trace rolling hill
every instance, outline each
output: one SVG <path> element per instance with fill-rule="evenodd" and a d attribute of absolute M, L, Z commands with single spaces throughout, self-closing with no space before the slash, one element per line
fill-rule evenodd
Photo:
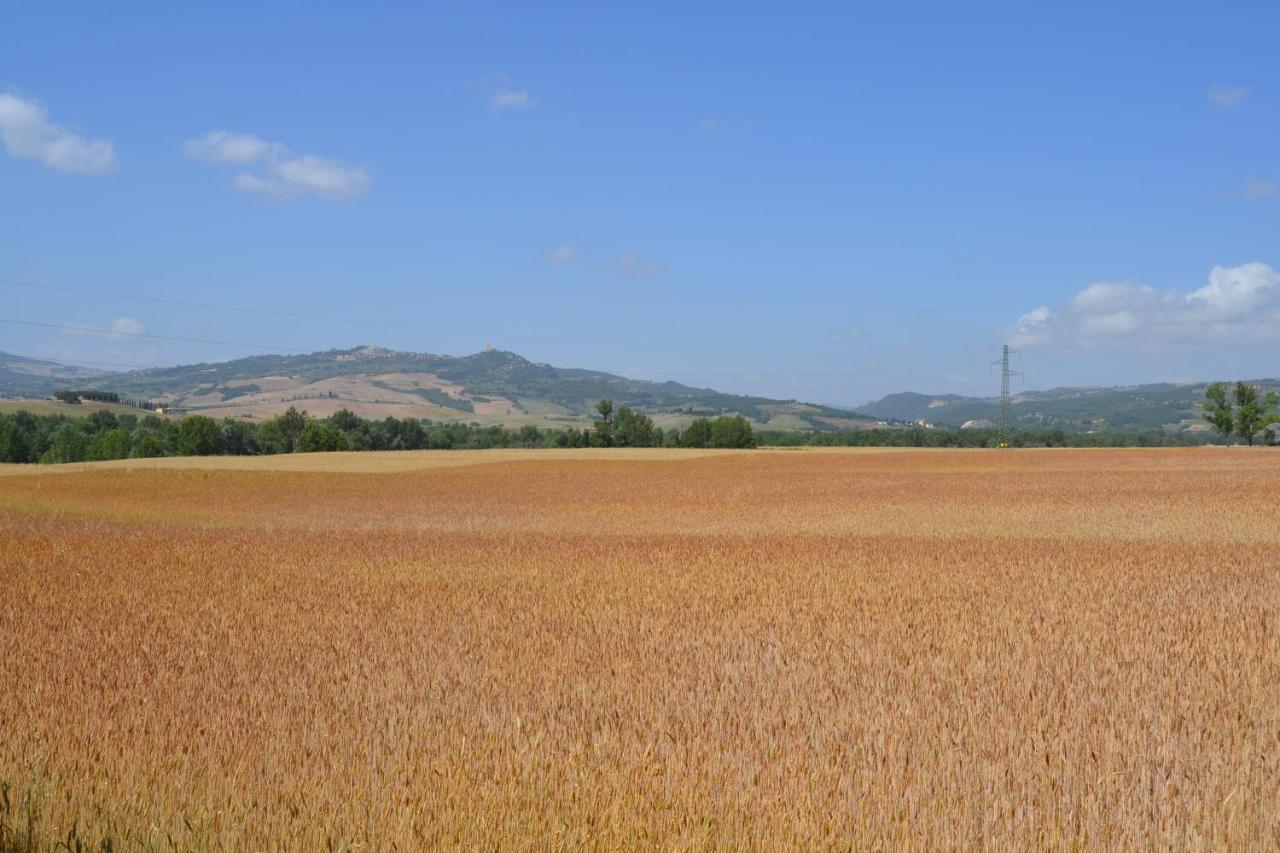
<path fill-rule="evenodd" d="M 1182 384 L 1165 383 L 1118 387 L 1067 387 L 1041 391 L 1025 391 L 1012 397 L 1010 410 L 1013 425 L 1020 428 L 1057 428 L 1074 431 L 1107 430 L 1133 431 L 1150 429 L 1208 431 L 1200 408 L 1207 382 Z M 862 414 L 891 421 L 912 422 L 919 420 L 945 427 L 987 426 L 999 419 L 999 399 L 948 395 L 931 395 L 909 392 L 893 394 L 858 408 Z M 1280 390 L 1280 379 L 1253 380 L 1264 389 Z"/>
<path fill-rule="evenodd" d="M 16 364 L 10 373 L 0 374 L 0 397 L 47 397 L 59 388 L 93 388 L 163 403 L 193 413 L 258 420 L 278 414 L 292 405 L 321 417 L 345 408 L 367 418 L 408 417 L 504 424 L 579 425 L 589 422 L 596 402 L 603 396 L 650 414 L 661 427 L 684 425 L 696 417 L 740 412 L 758 425 L 776 429 L 866 428 L 877 425 L 873 419 L 827 406 L 731 394 L 676 383 L 637 380 L 598 371 L 557 367 L 528 360 L 514 353 L 493 349 L 463 357 L 406 352 L 366 346 L 301 355 L 263 355 L 229 361 L 113 373 L 90 371 L 0 354 L 0 364 Z"/>
<path fill-rule="evenodd" d="M 56 362 L 36 359 L 0 352 L 0 396 L 19 397 L 47 397 L 57 388 L 64 388 L 72 384 L 86 384 L 109 373 L 104 371 L 66 365 Z"/>

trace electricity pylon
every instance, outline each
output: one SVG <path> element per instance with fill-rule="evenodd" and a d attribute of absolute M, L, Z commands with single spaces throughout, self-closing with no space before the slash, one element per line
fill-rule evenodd
<path fill-rule="evenodd" d="M 1003 346 L 1001 359 L 991 364 L 1001 366 L 1001 376 L 1000 421 L 998 437 L 998 447 L 1007 449 L 1009 438 L 1010 400 L 1010 381 L 1012 376 L 1021 376 L 1021 374 L 1010 369 L 1010 355 L 1018 353 L 1007 345 Z"/>

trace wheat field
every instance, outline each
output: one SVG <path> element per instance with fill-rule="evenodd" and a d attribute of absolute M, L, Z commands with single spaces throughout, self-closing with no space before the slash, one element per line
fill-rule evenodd
<path fill-rule="evenodd" d="M 1280 833 L 1280 452 L 1206 448 L 1159 450 L 364 453 L 245 460 L 207 459 L 0 469 L 0 850 L 110 844 L 116 849 L 1009 848 L 1276 849 Z"/>

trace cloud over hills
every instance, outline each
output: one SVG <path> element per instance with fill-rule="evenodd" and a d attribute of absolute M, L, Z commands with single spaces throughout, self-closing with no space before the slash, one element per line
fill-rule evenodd
<path fill-rule="evenodd" d="M 1267 264 L 1256 262 L 1232 267 L 1214 266 L 1205 285 L 1189 292 L 1162 290 L 1135 283 L 1099 282 L 1089 285 L 1058 309 L 1041 306 L 1020 317 L 1014 326 L 1010 343 L 1020 347 L 1050 347 L 1150 350 L 1280 339 L 1280 273 Z"/>

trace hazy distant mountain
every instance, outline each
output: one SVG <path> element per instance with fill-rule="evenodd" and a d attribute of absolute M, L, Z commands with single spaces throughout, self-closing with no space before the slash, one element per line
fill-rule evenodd
<path fill-rule="evenodd" d="M 1122 387 L 1072 387 L 1020 392 L 1011 397 L 1011 418 L 1015 426 L 1030 428 L 1059 428 L 1076 431 L 1099 430 L 1188 429 L 1207 430 L 1200 407 L 1207 382 L 1184 384 L 1165 383 Z M 936 425 L 954 427 L 988 425 L 999 419 L 999 399 L 899 392 L 860 407 L 858 411 L 876 418 L 909 421 L 923 420 Z M 1280 389 L 1280 380 L 1255 380 L 1265 388 Z"/>
<path fill-rule="evenodd" d="M 153 400 L 216 417 L 268 418 L 293 405 L 321 417 L 345 407 L 365 417 L 416 417 L 509 424 L 586 423 L 599 399 L 606 396 L 650 414 L 663 426 L 684 423 L 697 416 L 741 413 L 761 425 L 779 429 L 830 429 L 874 426 L 876 422 L 848 411 L 825 406 L 731 394 L 669 382 L 635 380 L 599 371 L 560 368 L 530 361 L 514 353 L 496 350 L 460 357 L 393 351 L 374 346 L 297 355 L 264 355 L 230 361 L 110 373 L 87 371 L 57 373 L 52 362 L 23 362 L 48 365 L 48 372 L 40 382 L 19 381 L 30 374 L 0 375 L 0 396 L 46 396 L 70 385 L 118 392 L 127 397 Z"/>
<path fill-rule="evenodd" d="M 106 371 L 77 367 L 0 352 L 0 396 L 21 397 L 46 397 L 59 388 L 83 384 L 106 374 Z"/>

